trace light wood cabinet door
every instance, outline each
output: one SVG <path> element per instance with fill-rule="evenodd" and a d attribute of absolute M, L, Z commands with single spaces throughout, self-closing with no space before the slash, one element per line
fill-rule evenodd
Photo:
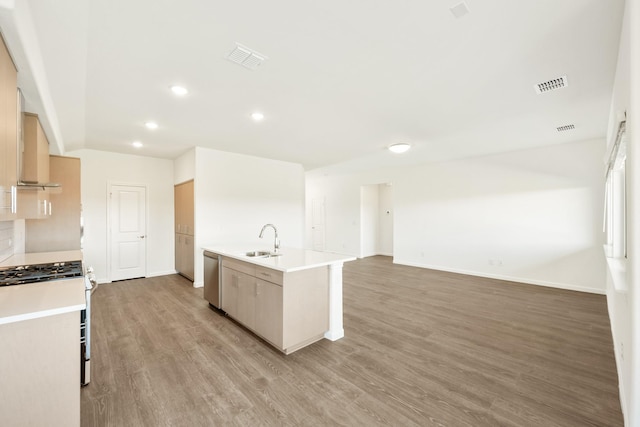
<path fill-rule="evenodd" d="M 283 330 L 282 326 L 283 310 L 282 304 L 283 300 L 282 287 L 276 284 L 261 279 L 257 279 L 256 284 L 255 319 L 255 332 L 277 347 L 282 349 L 282 336 Z"/>
<path fill-rule="evenodd" d="M 194 280 L 195 267 L 194 266 L 195 256 L 194 252 L 195 248 L 194 243 L 194 237 L 189 235 L 176 233 L 175 236 L 175 247 L 174 251 L 175 263 L 175 268 L 177 272 L 192 281 Z"/>
<path fill-rule="evenodd" d="M 56 156 L 50 156 L 50 177 L 53 182 L 60 183 L 61 187 L 39 192 L 42 199 L 47 200 L 47 221 L 27 219 L 25 223 L 26 229 L 25 246 L 26 252 L 42 252 L 76 250 L 81 248 L 81 186 L 80 182 L 81 162 L 79 158 Z M 20 194 L 21 198 L 36 191 L 32 190 L 21 190 Z M 44 205 L 40 200 L 36 205 L 42 210 Z"/>
<path fill-rule="evenodd" d="M 237 320 L 250 329 L 255 330 L 255 318 L 256 296 L 256 278 L 243 272 L 237 272 L 238 278 L 238 290 L 237 313 Z"/>
<path fill-rule="evenodd" d="M 237 319 L 238 309 L 238 272 L 223 266 L 222 271 L 222 289 L 221 308 L 230 316 Z"/>
<path fill-rule="evenodd" d="M 18 118 L 17 75 L 17 71 L 1 36 L 0 37 L 0 221 L 11 220 L 18 218 L 17 209 L 17 152 Z"/>
<path fill-rule="evenodd" d="M 19 216 L 25 219 L 46 219 L 50 217 L 53 211 L 53 207 L 50 196 L 50 189 L 32 188 L 20 190 L 18 194 Z"/>
<path fill-rule="evenodd" d="M 194 181 L 192 180 L 174 186 L 174 204 L 175 226 L 175 232 L 183 234 L 194 235 Z"/>
<path fill-rule="evenodd" d="M 23 150 L 22 181 L 29 183 L 48 183 L 50 179 L 49 150 L 49 143 L 37 115 L 30 113 L 24 113 L 23 118 L 24 144 Z"/>
<path fill-rule="evenodd" d="M 248 328 L 253 330 L 255 328 L 256 286 L 256 279 L 252 275 L 223 266 L 222 281 L 222 309 L 230 316 Z"/>
<path fill-rule="evenodd" d="M 194 264 L 195 261 L 194 256 L 194 237 L 191 235 L 184 235 L 183 238 L 184 243 L 182 249 L 184 262 L 183 267 L 181 271 L 183 275 L 193 281 L 195 269 Z"/>

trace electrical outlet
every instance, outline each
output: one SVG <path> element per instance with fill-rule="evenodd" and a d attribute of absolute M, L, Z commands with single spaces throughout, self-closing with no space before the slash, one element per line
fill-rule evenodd
<path fill-rule="evenodd" d="M 425 257 L 425 253 L 423 252 L 421 252 L 421 257 L 425 258 L 423 257 Z"/>
<path fill-rule="evenodd" d="M 624 344 L 622 341 L 620 344 L 620 354 L 621 360 L 624 360 Z"/>

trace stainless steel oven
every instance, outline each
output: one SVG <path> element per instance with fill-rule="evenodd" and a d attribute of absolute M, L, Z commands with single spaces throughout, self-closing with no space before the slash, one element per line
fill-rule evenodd
<path fill-rule="evenodd" d="M 81 385 L 87 385 L 90 381 L 91 331 L 91 295 L 97 288 L 97 284 L 93 270 L 94 269 L 90 267 L 85 270 L 84 278 L 85 288 L 86 309 L 80 312 L 81 352 Z"/>
<path fill-rule="evenodd" d="M 97 287 L 92 268 L 83 269 L 82 261 L 69 261 L 64 262 L 24 265 L 9 267 L 0 269 L 0 286 L 26 285 L 39 282 L 51 282 L 53 286 L 56 281 L 70 279 L 84 278 L 86 307 L 80 313 L 80 323 L 81 385 L 86 385 L 90 382 L 91 324 L 91 294 Z"/>

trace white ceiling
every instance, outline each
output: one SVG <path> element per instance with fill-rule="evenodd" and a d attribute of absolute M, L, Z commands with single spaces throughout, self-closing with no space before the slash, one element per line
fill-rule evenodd
<path fill-rule="evenodd" d="M 269 1 L 247 0 L 15 0 L 28 5 L 45 77 L 37 87 L 48 90 L 54 111 L 47 123 L 64 151 L 87 148 L 175 159 L 194 145 L 304 164 L 306 170 L 346 161 L 372 167 L 450 159 L 606 136 L 624 0 L 466 0 L 471 13 L 456 20 L 449 9 L 461 0 L 279 0 Z M 258 70 L 249 70 L 223 59 L 238 42 L 270 57 Z M 533 84 L 564 75 L 568 77 L 569 87 L 537 96 Z M 383 150 L 389 144 L 407 141 L 415 147 L 401 158 Z M 26 89 L 27 105 L 36 111 L 47 97 Z M 178 82 L 191 90 L 187 97 L 176 98 L 168 88 Z M 266 115 L 264 121 L 255 124 L 249 115 L 258 109 Z M 555 127 L 575 123 L 575 130 L 559 134 Z M 156 121 L 160 127 L 153 132 L 143 127 L 146 120 Z M 130 146 L 135 139 L 145 144 L 139 151 Z M 37 70 L 33 62 L 21 71 Z"/>

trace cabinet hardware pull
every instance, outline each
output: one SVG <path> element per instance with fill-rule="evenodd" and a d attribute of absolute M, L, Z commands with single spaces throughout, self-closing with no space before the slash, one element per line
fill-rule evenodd
<path fill-rule="evenodd" d="M 11 204 L 11 213 L 15 214 L 16 212 L 17 214 L 17 186 L 11 186 L 11 199 L 12 197 Z"/>

